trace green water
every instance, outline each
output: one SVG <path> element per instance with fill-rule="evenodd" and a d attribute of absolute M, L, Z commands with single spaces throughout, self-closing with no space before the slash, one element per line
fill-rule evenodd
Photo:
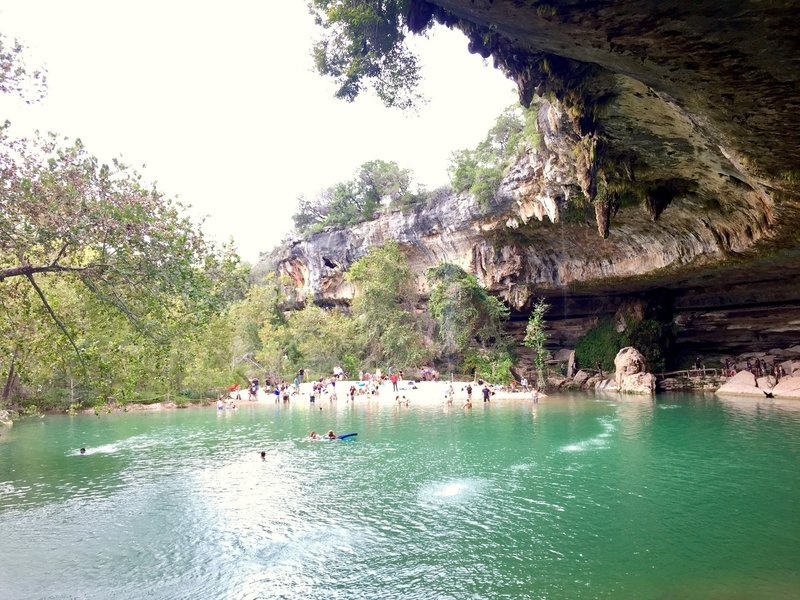
<path fill-rule="evenodd" d="M 684 396 L 661 397 L 656 401 L 574 397 L 551 397 L 535 406 L 527 402 L 476 403 L 472 411 L 441 406 L 396 407 L 389 399 L 322 404 L 322 412 L 298 401 L 287 407 L 268 403 L 220 413 L 213 409 L 32 419 L 0 432 L 0 598 L 154 599 L 159 598 L 466 598 L 800 598 L 800 405 Z M 305 434 L 330 429 L 359 432 L 355 441 L 311 442 Z"/>

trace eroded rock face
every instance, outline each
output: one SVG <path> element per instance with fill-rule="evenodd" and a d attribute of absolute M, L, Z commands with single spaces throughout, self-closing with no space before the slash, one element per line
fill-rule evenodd
<path fill-rule="evenodd" d="M 540 111 L 542 145 L 533 149 L 511 169 L 503 181 L 494 202 L 486 209 L 466 194 L 445 196 L 432 206 L 420 206 L 409 212 L 394 211 L 348 229 L 325 231 L 294 242 L 279 263 L 279 272 L 288 277 L 296 288 L 320 301 L 337 302 L 346 300 L 353 291 L 343 282 L 342 273 L 372 247 L 394 239 L 405 251 L 414 270 L 420 273 L 442 261 L 451 261 L 476 274 L 486 287 L 516 308 L 524 308 L 537 293 L 547 295 L 568 286 L 595 285 L 667 271 L 678 273 L 704 266 L 751 248 L 766 232 L 759 224 L 769 222 L 764 213 L 759 213 L 755 196 L 718 186 L 714 198 L 741 201 L 741 210 L 731 207 L 727 214 L 704 211 L 697 196 L 676 197 L 654 223 L 644 205 L 618 208 L 606 240 L 599 239 L 594 223 L 594 212 L 585 203 L 574 153 L 581 143 L 571 130 L 568 116 L 561 106 L 543 102 Z"/>
<path fill-rule="evenodd" d="M 627 347 L 620 350 L 614 360 L 617 385 L 621 387 L 623 381 L 628 376 L 646 372 L 646 361 L 643 355 L 639 351 L 632 347 Z"/>
<path fill-rule="evenodd" d="M 655 394 L 656 382 L 656 378 L 653 374 L 647 373 L 637 373 L 635 374 L 626 376 L 619 387 L 619 391 L 626 394 L 649 395 Z"/>
<path fill-rule="evenodd" d="M 483 208 L 467 195 L 452 195 L 406 213 L 392 212 L 344 231 L 325 231 L 293 244 L 279 261 L 279 272 L 289 277 L 300 301 L 309 296 L 321 303 L 347 303 L 353 292 L 342 276 L 352 262 L 388 240 L 397 240 L 419 278 L 420 292 L 426 292 L 425 271 L 441 261 L 453 262 L 476 274 L 488 289 L 508 302 L 522 323 L 534 298 L 544 296 L 555 305 L 549 317 L 558 344 L 569 345 L 603 316 L 612 317 L 662 293 L 686 353 L 710 351 L 737 353 L 792 345 L 800 335 L 800 249 L 796 232 L 800 222 L 800 87 L 800 36 L 796 35 L 797 2 L 713 1 L 628 2 L 563 0 L 550 5 L 509 0 L 437 0 L 421 15 L 434 15 L 471 33 L 470 49 L 493 58 L 519 84 L 521 100 L 529 103 L 538 91 L 549 99 L 537 102 L 541 141 L 508 172 L 492 205 Z"/>

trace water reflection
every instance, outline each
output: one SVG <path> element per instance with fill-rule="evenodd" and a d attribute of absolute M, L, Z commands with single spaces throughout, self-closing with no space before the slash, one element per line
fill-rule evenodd
<path fill-rule="evenodd" d="M 643 432 L 651 427 L 653 422 L 654 413 L 656 409 L 656 401 L 654 397 L 646 396 L 621 395 L 617 401 L 616 413 L 620 421 L 620 432 L 622 436 L 635 439 L 641 436 Z"/>

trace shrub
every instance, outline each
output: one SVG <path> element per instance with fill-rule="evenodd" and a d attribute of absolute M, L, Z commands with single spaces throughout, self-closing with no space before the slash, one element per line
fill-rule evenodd
<path fill-rule="evenodd" d="M 614 370 L 614 359 L 619 350 L 626 344 L 622 335 L 616 331 L 611 320 L 607 319 L 601 321 L 576 342 L 575 353 L 579 366 L 594 368 L 598 363 L 606 371 Z"/>
<path fill-rule="evenodd" d="M 667 366 L 668 357 L 674 341 L 674 326 L 654 319 L 646 319 L 636 322 L 630 320 L 626 322 L 626 330 L 622 333 L 617 332 L 611 320 L 607 319 L 600 322 L 577 341 L 575 349 L 577 362 L 582 366 L 593 369 L 598 362 L 604 370 L 610 371 L 614 369 L 614 359 L 621 348 L 631 346 L 640 351 L 645 358 L 650 371 L 664 370 Z"/>

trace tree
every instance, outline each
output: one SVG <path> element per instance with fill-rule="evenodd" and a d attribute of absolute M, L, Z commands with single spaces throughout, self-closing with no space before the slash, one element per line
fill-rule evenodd
<path fill-rule="evenodd" d="M 46 76 L 43 71 L 36 69 L 31 70 L 24 62 L 24 47 L 17 41 L 10 42 L 7 38 L 0 33 L 0 94 L 15 94 L 29 103 L 37 101 L 44 95 L 46 88 Z"/>
<path fill-rule="evenodd" d="M 352 179 L 338 183 L 322 191 L 314 198 L 310 199 L 303 197 L 299 199 L 298 210 L 292 218 L 299 232 L 314 232 L 326 226 L 343 226 L 355 224 L 372 219 L 382 206 L 402 206 L 414 200 L 415 196 L 411 192 L 412 178 L 410 170 L 400 168 L 398 164 L 392 161 L 372 160 L 361 165 Z"/>
<path fill-rule="evenodd" d="M 346 276 L 356 289 L 351 309 L 359 329 L 364 335 L 367 360 L 373 365 L 383 364 L 390 367 L 417 366 L 430 355 L 424 344 L 419 321 L 415 313 L 416 292 L 413 283 L 413 276 L 405 258 L 396 242 L 388 242 L 383 247 L 375 248 L 352 265 Z"/>
<path fill-rule="evenodd" d="M 78 368 L 81 384 L 99 388 L 115 379 L 108 373 L 123 362 L 109 362 L 112 350 L 94 344 L 99 338 L 113 338 L 112 330 L 95 327 L 86 320 L 89 315 L 99 323 L 115 314 L 124 318 L 133 330 L 113 322 L 114 331 L 157 339 L 165 349 L 170 340 L 190 335 L 221 307 L 242 295 L 248 271 L 230 246 L 220 250 L 205 241 L 199 227 L 182 214 L 182 207 L 165 198 L 156 188 L 146 186 L 136 172 L 118 161 L 104 165 L 88 153 L 79 140 L 66 145 L 53 134 L 29 139 L 12 139 L 6 126 L 0 130 L 0 296 L 7 299 L 0 307 L 9 332 L 0 348 L 7 389 L 25 368 L 20 362 L 21 357 L 46 359 L 32 351 L 17 316 L 35 310 L 37 329 L 50 332 L 53 325 L 76 355 L 77 366 L 61 361 L 65 369 Z M 91 312 L 81 310 L 80 306 L 88 306 L 90 297 L 98 301 Z M 77 308 L 65 300 L 82 298 Z"/>
<path fill-rule="evenodd" d="M 451 183 L 456 192 L 468 191 L 477 201 L 482 208 L 486 209 L 495 198 L 501 182 L 508 168 L 529 148 L 538 145 L 539 141 L 536 118 L 537 110 L 535 106 L 526 110 L 516 106 L 509 107 L 499 116 L 483 141 L 474 150 L 465 149 L 454 152 L 451 157 L 450 166 Z"/>
<path fill-rule="evenodd" d="M 400 168 L 396 162 L 392 161 L 373 160 L 361 165 L 355 178 L 358 183 L 359 194 L 363 196 L 368 210 L 373 210 L 382 205 L 395 206 L 400 204 L 410 196 L 411 178 L 410 170 Z"/>
<path fill-rule="evenodd" d="M 502 324 L 508 318 L 509 310 L 500 300 L 490 295 L 474 276 L 455 264 L 443 262 L 427 271 L 427 277 L 432 284 L 429 302 L 429 311 L 436 322 L 442 353 L 452 360 L 457 357 L 461 357 L 471 348 L 479 347 L 486 348 L 496 344 L 502 336 Z"/>
<path fill-rule="evenodd" d="M 214 282 L 205 267 L 219 267 L 219 260 L 200 232 L 181 212 L 181 207 L 172 203 L 155 189 L 144 187 L 139 175 L 118 161 L 106 165 L 89 155 L 79 140 L 70 145 L 60 146 L 54 134 L 31 141 L 10 139 L 3 130 L 0 140 L 0 215 L 0 282 L 24 277 L 36 291 L 45 307 L 50 306 L 36 281 L 39 276 L 49 275 L 73 278 L 125 314 L 140 328 L 155 333 L 152 324 L 183 312 L 197 316 L 208 315 L 214 308 Z M 49 310 L 54 321 L 69 336 L 55 313 Z"/>
<path fill-rule="evenodd" d="M 315 44 L 313 51 L 316 68 L 320 74 L 333 77 L 338 86 L 336 96 L 352 102 L 366 87 L 371 87 L 387 106 L 396 106 L 402 109 L 411 108 L 419 104 L 421 100 L 417 87 L 421 78 L 418 58 L 404 45 L 409 26 L 415 27 L 415 32 L 427 28 L 431 15 L 416 30 L 410 9 L 419 3 L 412 0 L 312 0 L 309 8 L 317 24 L 323 28 L 324 37 Z"/>
<path fill-rule="evenodd" d="M 355 320 L 338 309 L 324 309 L 309 302 L 302 310 L 294 311 L 289 314 L 284 325 L 266 324 L 260 333 L 265 347 L 259 357 L 266 364 L 276 364 L 282 376 L 287 377 L 301 368 L 313 373 L 331 373 L 335 366 L 342 366 L 348 374 L 357 371 L 363 356 L 363 342 Z"/>
<path fill-rule="evenodd" d="M 49 134 L 28 139 L 11 137 L 8 122 L 0 128 L 0 371 L 4 379 L 2 400 L 6 402 L 26 384 L 55 392 L 69 382 L 70 398 L 126 399 L 146 388 L 169 390 L 185 381 L 188 361 L 187 346 L 199 335 L 210 317 L 245 293 L 247 270 L 230 244 L 220 249 L 206 242 L 199 227 L 184 215 L 183 207 L 163 196 L 155 187 L 145 183 L 137 172 L 117 160 L 105 165 L 87 152 L 80 140 L 70 142 Z M 16 94 L 29 101 L 44 92 L 44 75 L 23 65 L 21 44 L 10 45 L 0 34 L 0 93 Z"/>
<path fill-rule="evenodd" d="M 550 306 L 540 297 L 533 307 L 526 329 L 526 332 L 523 344 L 534 351 L 534 364 L 537 374 L 537 386 L 541 389 L 546 388 L 545 367 L 549 354 L 545 347 L 548 337 L 544 317 Z"/>

